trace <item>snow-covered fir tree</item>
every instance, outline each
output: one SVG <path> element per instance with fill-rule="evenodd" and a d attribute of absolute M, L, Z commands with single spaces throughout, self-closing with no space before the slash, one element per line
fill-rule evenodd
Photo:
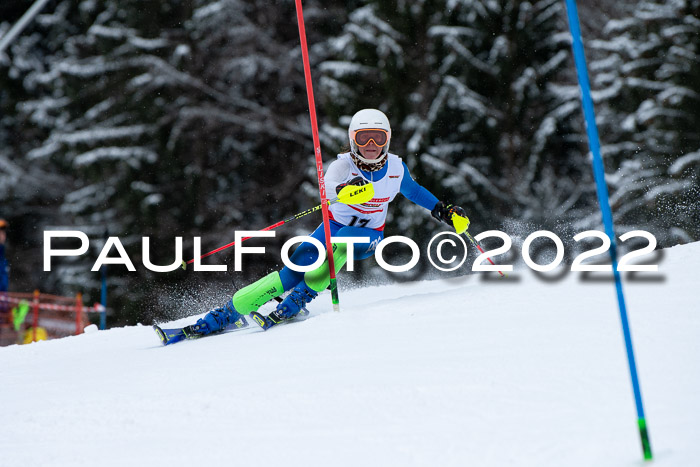
<path fill-rule="evenodd" d="M 585 163 L 578 92 L 570 70 L 572 63 L 563 3 L 552 0 L 533 2 L 451 0 L 439 2 L 372 1 L 353 10 L 341 33 L 328 41 L 325 61 L 318 66 L 323 74 L 321 81 L 329 114 L 338 116 L 339 126 L 327 129 L 327 135 L 342 141 L 347 106 L 373 105 L 387 111 L 395 127 L 394 150 L 407 156 L 407 162 L 424 184 L 443 197 L 467 205 L 478 229 L 498 228 L 515 220 L 549 228 L 573 220 L 590 201 L 592 192 L 590 169 Z M 425 230 L 421 217 L 403 215 L 402 225 L 405 230 Z"/>
<path fill-rule="evenodd" d="M 61 281 L 57 275 L 45 277 L 41 275 L 42 253 L 41 232 L 49 225 L 72 224 L 72 219 L 67 219 L 59 210 L 64 194 L 74 186 L 76 179 L 72 174 L 63 172 L 55 159 L 37 160 L 29 156 L 32 150 L 41 144 L 54 127 L 62 122 L 61 109 L 70 99 L 42 79 L 50 65 L 51 57 L 77 30 L 69 19 L 78 13 L 64 2 L 50 0 L 43 10 L 0 54 L 0 216 L 10 221 L 8 252 L 12 268 L 10 290 L 30 291 L 35 288 L 52 289 Z M 1 2 L 0 7 L 0 36 L 5 36 L 33 2 Z"/>
<path fill-rule="evenodd" d="M 602 146 L 615 220 L 622 230 L 644 228 L 655 234 L 663 246 L 700 238 L 700 133 L 698 126 L 700 115 L 700 2 L 693 0 L 641 1 L 629 17 L 612 20 L 604 27 L 604 39 L 589 41 L 593 59 L 590 65 L 595 100 L 597 104 Z"/>
<path fill-rule="evenodd" d="M 37 91 L 13 104 L 18 111 L 14 121 L 30 121 L 29 130 L 21 131 L 24 148 L 11 154 L 25 166 L 48 167 L 69 181 L 53 198 L 53 210 L 61 214 L 40 225 L 77 227 L 97 240 L 90 254 L 73 263 L 60 265 L 58 287 L 98 288 L 99 275 L 90 272 L 104 232 L 119 237 L 136 265 L 141 259 L 141 237 L 151 237 L 151 261 L 159 265 L 173 262 L 174 236 L 185 236 L 187 256 L 192 256 L 191 237 L 203 236 L 203 249 L 232 241 L 234 230 L 259 228 L 309 206 L 314 194 L 315 174 L 303 79 L 293 1 L 283 5 L 235 0 L 170 2 L 114 1 L 101 2 L 64 0 L 47 7 L 37 19 L 34 43 L 57 36 L 55 24 L 70 30 L 59 39 L 48 41 L 47 52 L 26 75 L 21 86 L 35 86 Z M 119 285 L 109 297 L 114 301 L 124 298 L 134 305 L 162 278 L 141 268 L 130 274 L 122 266 L 110 268 L 111 283 Z M 32 56 L 29 36 L 21 38 L 25 48 L 9 55 L 10 68 Z M 255 275 L 257 268 L 268 268 L 273 260 L 269 257 L 245 269 Z M 325 11 L 311 5 L 309 14 L 322 18 Z"/>

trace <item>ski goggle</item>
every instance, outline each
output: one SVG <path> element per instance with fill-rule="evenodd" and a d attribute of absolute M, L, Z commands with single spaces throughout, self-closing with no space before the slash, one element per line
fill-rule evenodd
<path fill-rule="evenodd" d="M 381 129 L 364 129 L 362 130 L 357 130 L 355 133 L 353 138 L 355 143 L 360 147 L 366 147 L 371 140 L 380 148 L 385 146 L 388 142 L 388 131 Z"/>

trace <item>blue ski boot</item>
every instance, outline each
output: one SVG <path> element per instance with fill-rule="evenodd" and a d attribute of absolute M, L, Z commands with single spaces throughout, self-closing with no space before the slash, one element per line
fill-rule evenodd
<path fill-rule="evenodd" d="M 296 316 L 305 305 L 318 296 L 318 292 L 310 288 L 304 280 L 295 287 L 292 290 L 277 307 L 273 313 L 283 320 L 290 319 Z"/>
<path fill-rule="evenodd" d="M 312 289 L 302 280 L 290 293 L 268 316 L 264 316 L 257 312 L 251 312 L 250 315 L 257 324 L 259 324 L 264 331 L 281 322 L 289 320 L 297 316 L 304 306 L 319 294 Z"/>
<path fill-rule="evenodd" d="M 188 338 L 203 336 L 216 332 L 220 332 L 229 327 L 243 328 L 248 326 L 248 323 L 243 315 L 239 314 L 233 306 L 232 300 L 228 300 L 230 301 L 222 307 L 217 308 L 207 313 L 204 318 L 200 319 L 193 325 L 183 328 L 183 331 Z"/>

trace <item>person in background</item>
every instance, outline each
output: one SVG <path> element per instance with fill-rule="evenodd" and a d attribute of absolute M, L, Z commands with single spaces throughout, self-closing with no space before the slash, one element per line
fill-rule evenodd
<path fill-rule="evenodd" d="M 44 340 L 48 340 L 48 334 L 45 328 L 41 327 L 36 327 L 36 335 L 33 327 L 28 327 L 23 335 L 22 342 L 24 344 L 29 344 L 33 342 L 36 342 Z"/>
<path fill-rule="evenodd" d="M 10 324 L 10 305 L 6 298 L 6 292 L 8 291 L 9 283 L 9 265 L 5 256 L 5 251 L 6 233 L 8 225 L 7 220 L 0 218 L 0 324 Z"/>
<path fill-rule="evenodd" d="M 0 292 L 7 292 L 9 285 L 9 265 L 6 259 L 5 255 L 5 251 L 6 233 L 8 225 L 7 221 L 1 218 L 0 219 Z"/>

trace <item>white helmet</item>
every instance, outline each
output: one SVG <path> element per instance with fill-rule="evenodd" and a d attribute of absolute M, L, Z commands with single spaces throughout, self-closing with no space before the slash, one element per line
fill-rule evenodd
<path fill-rule="evenodd" d="M 381 162 L 386 156 L 388 152 L 391 135 L 391 129 L 389 121 L 385 114 L 379 110 L 375 109 L 364 109 L 357 112 L 352 118 L 348 130 L 348 134 L 352 153 L 360 160 L 368 164 L 373 164 Z M 362 156 L 358 148 L 355 138 L 356 133 L 360 130 L 368 130 L 370 129 L 383 130 L 386 134 L 387 139 L 385 144 L 381 146 L 380 155 L 377 159 L 367 159 Z"/>

